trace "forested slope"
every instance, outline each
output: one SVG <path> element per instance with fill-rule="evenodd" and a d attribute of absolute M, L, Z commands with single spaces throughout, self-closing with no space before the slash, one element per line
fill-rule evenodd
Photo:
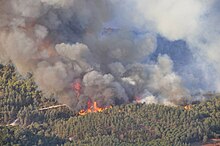
<path fill-rule="evenodd" d="M 161 105 L 131 104 L 115 106 L 111 109 L 106 110 L 100 113 L 92 113 L 84 116 L 80 116 L 76 113 L 71 111 L 68 107 L 63 106 L 56 108 L 45 110 L 38 110 L 44 107 L 46 107 L 59 104 L 52 98 L 47 98 L 43 96 L 42 92 L 38 90 L 36 85 L 33 81 L 30 73 L 24 78 L 17 74 L 13 66 L 12 65 L 0 66 L 0 126 L 0 145 L 72 145 L 156 145 L 154 146 L 162 145 L 166 146 L 173 145 L 192 145 L 196 142 L 205 142 L 210 138 L 220 138 L 220 98 L 214 96 L 206 101 L 193 105 L 190 110 L 186 110 L 182 107 L 169 107 Z M 15 120 L 19 119 L 15 126 L 8 125 Z"/>

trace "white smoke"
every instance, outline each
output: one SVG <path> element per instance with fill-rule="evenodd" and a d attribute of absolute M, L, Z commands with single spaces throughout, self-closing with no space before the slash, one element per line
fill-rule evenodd
<path fill-rule="evenodd" d="M 211 89 L 213 90 L 220 91 L 219 85 L 220 77 L 218 74 L 220 73 L 220 62 L 219 53 L 220 31 L 219 27 L 220 21 L 220 12 L 219 10 L 220 6 L 220 2 L 217 0 L 170 0 L 169 2 L 165 0 L 141 0 L 136 2 L 137 10 L 141 16 L 145 18 L 138 22 L 141 23 L 150 31 L 153 31 L 165 37 L 170 40 L 182 40 L 186 41 L 189 45 L 195 59 L 198 60 L 192 67 L 196 68 L 195 67 L 199 68 L 203 67 L 202 73 L 209 75 L 203 77 L 204 81 L 210 81 L 214 84 L 215 89 Z M 214 69 L 209 70 L 212 65 Z M 213 76 L 215 81 L 210 80 L 213 80 Z"/>
<path fill-rule="evenodd" d="M 146 25 L 154 29 L 154 31 L 158 32 L 162 35 L 170 39 L 174 40 L 181 39 L 185 39 L 190 37 L 195 34 L 198 28 L 200 22 L 201 16 L 205 13 L 206 9 L 210 3 L 210 1 L 204 0 L 170 0 L 169 2 L 166 0 L 142 0 L 137 2 L 138 9 L 145 18 L 148 23 L 150 23 Z"/>

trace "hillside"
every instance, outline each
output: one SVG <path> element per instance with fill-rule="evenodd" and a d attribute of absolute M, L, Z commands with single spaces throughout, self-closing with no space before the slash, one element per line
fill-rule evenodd
<path fill-rule="evenodd" d="M 71 111 L 67 106 L 60 105 L 51 97 L 45 97 L 33 81 L 31 74 L 29 74 L 24 78 L 17 74 L 13 66 L 9 65 L 5 66 L 1 65 L 0 70 L 0 145 L 63 145 L 67 146 L 72 145 L 151 145 L 159 146 L 158 145 L 166 146 L 173 145 L 193 145 L 199 142 L 204 143 L 213 138 L 220 138 L 220 98 L 214 96 L 206 101 L 192 105 L 190 109 L 186 110 L 182 107 L 169 107 L 162 105 L 157 105 L 153 104 L 149 105 L 143 104 L 131 104 L 115 106 L 100 113 L 93 113 L 81 116 L 76 112 Z M 15 126 L 10 126 L 16 119 Z"/>

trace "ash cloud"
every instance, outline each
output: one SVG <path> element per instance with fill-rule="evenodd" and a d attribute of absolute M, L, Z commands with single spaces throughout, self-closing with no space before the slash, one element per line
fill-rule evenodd
<path fill-rule="evenodd" d="M 173 65 L 176 62 L 167 55 L 159 55 L 155 61 L 150 60 L 150 55 L 157 49 L 157 35 L 159 34 L 171 40 L 176 40 L 181 39 L 187 42 L 191 47 L 192 52 L 198 60 L 204 57 L 205 63 L 210 62 L 217 70 L 217 66 L 213 63 L 218 61 L 218 57 L 214 53 L 210 53 L 206 48 L 213 52 L 217 50 L 217 39 L 218 33 L 213 31 L 217 20 L 216 15 L 217 9 L 209 12 L 207 12 L 212 6 L 215 1 L 202 1 L 202 2 L 195 0 L 177 1 L 154 1 L 150 0 L 144 1 L 137 1 L 129 0 L 124 3 L 117 0 L 101 1 L 93 0 L 8 0 L 6 1 L 0 1 L 0 40 L 1 62 L 12 61 L 20 73 L 24 75 L 28 72 L 32 72 L 35 80 L 41 90 L 46 94 L 54 94 L 61 103 L 65 103 L 77 110 L 85 106 L 87 100 L 97 101 L 99 105 L 111 105 L 131 102 L 138 98 L 147 103 L 158 103 L 170 105 L 176 104 L 184 98 L 190 98 L 190 91 L 185 85 L 190 79 L 184 77 L 175 72 Z M 211 17 L 209 23 L 205 19 L 200 17 L 208 13 Z M 200 35 L 204 33 L 203 28 L 209 25 L 214 26 L 207 30 L 207 35 Z M 73 87 L 76 82 L 81 84 L 77 92 Z M 132 30 L 137 28 L 145 32 L 136 34 Z M 201 55 L 196 57 L 199 50 Z"/>

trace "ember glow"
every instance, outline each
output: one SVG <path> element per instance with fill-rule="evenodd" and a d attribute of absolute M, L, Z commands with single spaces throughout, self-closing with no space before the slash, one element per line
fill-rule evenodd
<path fill-rule="evenodd" d="M 183 107 L 185 108 L 183 109 L 187 110 L 191 110 L 192 109 L 192 105 L 187 105 Z"/>
<path fill-rule="evenodd" d="M 80 81 L 77 81 L 73 83 L 72 87 L 76 94 L 77 98 L 80 96 L 81 92 L 81 86 L 82 88 Z"/>
<path fill-rule="evenodd" d="M 141 103 L 141 98 L 137 96 L 135 98 L 135 103 Z"/>
<path fill-rule="evenodd" d="M 98 103 L 96 102 L 91 103 L 90 100 L 87 105 L 87 109 L 85 110 L 81 110 L 79 113 L 79 115 L 83 116 L 89 113 L 92 113 L 101 112 L 105 110 L 110 109 L 113 107 L 111 106 L 104 107 L 100 107 L 96 104 Z"/>

